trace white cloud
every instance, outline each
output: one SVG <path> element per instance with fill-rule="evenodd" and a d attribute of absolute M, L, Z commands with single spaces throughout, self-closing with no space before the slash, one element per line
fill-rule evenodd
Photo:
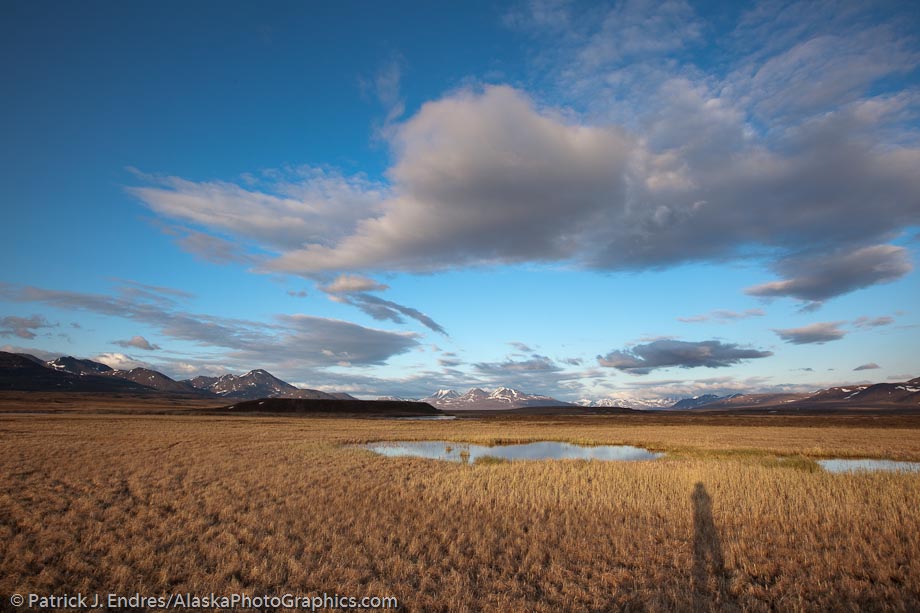
<path fill-rule="evenodd" d="M 407 352 L 419 345 L 417 333 L 395 332 L 366 327 L 340 320 L 299 314 L 279 314 L 267 322 L 246 320 L 194 313 L 179 309 L 175 304 L 163 301 L 162 293 L 152 297 L 144 295 L 114 296 L 11 285 L 0 282 L 0 298 L 16 302 L 33 302 L 70 311 L 79 310 L 126 319 L 152 326 L 163 337 L 190 342 L 201 347 L 222 348 L 221 361 L 227 364 L 238 364 L 245 368 L 257 363 L 267 368 L 276 365 L 323 368 L 338 363 L 344 358 L 354 365 L 377 365 L 385 363 L 392 356 Z M 323 348 L 334 351 L 333 357 L 323 354 Z M 124 354 L 105 354 L 115 359 Z"/>
<path fill-rule="evenodd" d="M 136 359 L 126 354 L 114 352 L 106 352 L 93 357 L 91 360 L 102 363 L 116 370 L 130 370 L 136 368 L 153 368 L 149 363 Z"/>
<path fill-rule="evenodd" d="M 734 33 L 719 46 L 709 45 L 706 65 L 694 65 L 695 54 L 682 52 L 706 39 L 710 25 L 686 2 L 623 1 L 608 8 L 535 0 L 510 12 L 505 21 L 528 32 L 540 47 L 541 85 L 528 91 L 507 86 L 470 87 L 449 92 L 403 119 L 400 61 L 387 65 L 372 85 L 380 100 L 393 109 L 385 135 L 394 160 L 383 183 L 313 167 L 263 173 L 240 182 L 192 182 L 176 177 L 140 176 L 145 185 L 131 190 L 155 212 L 212 233 L 230 235 L 268 253 L 261 269 L 319 278 L 330 273 L 384 271 L 420 272 L 521 262 L 564 263 L 598 270 L 638 270 L 741 257 L 768 257 L 783 278 L 751 290 L 759 295 L 788 295 L 815 302 L 904 275 L 911 268 L 890 240 L 920 221 L 920 138 L 912 121 L 917 93 L 891 80 L 919 64 L 913 35 L 893 20 L 884 23 L 858 3 L 764 3 L 744 14 Z M 888 272 L 814 282 L 799 274 L 824 254 L 881 254 L 894 266 Z M 187 247 L 231 259 L 220 244 L 189 238 Z"/>
<path fill-rule="evenodd" d="M 768 297 L 787 296 L 818 303 L 828 298 L 872 285 L 894 281 L 910 272 L 913 268 L 906 248 L 890 245 L 876 245 L 853 250 L 795 256 L 779 261 L 775 269 L 787 279 L 757 285 L 747 289 L 746 293 L 753 296 Z"/>
<path fill-rule="evenodd" d="M 33 315 L 29 317 L 7 316 L 0 318 L 0 336 L 15 336 L 20 338 L 29 340 L 34 339 L 37 335 L 36 330 L 53 327 L 57 327 L 58 324 L 49 323 L 42 315 Z"/>
<path fill-rule="evenodd" d="M 305 244 L 327 244 L 353 232 L 358 219 L 374 213 L 383 196 L 382 187 L 358 176 L 346 177 L 336 172 L 317 168 L 304 167 L 266 173 L 259 179 L 250 179 L 248 188 L 227 181 L 193 182 L 178 177 L 139 175 L 148 185 L 127 189 L 155 212 L 165 217 L 240 236 L 270 250 L 294 249 Z"/>
<path fill-rule="evenodd" d="M 802 327 L 782 329 L 775 329 L 774 332 L 783 340 L 788 343 L 797 344 L 821 344 L 832 341 L 842 339 L 847 333 L 839 327 L 844 322 L 823 322 L 811 324 Z"/>
<path fill-rule="evenodd" d="M 322 291 L 331 294 L 343 294 L 374 291 L 385 291 L 389 286 L 381 284 L 370 278 L 362 275 L 354 274 L 341 274 L 330 283 L 321 287 Z"/>
<path fill-rule="evenodd" d="M 735 343 L 726 343 L 716 340 L 693 342 L 674 340 L 657 340 L 646 344 L 637 345 L 621 350 L 612 351 L 604 356 L 597 356 L 598 364 L 603 367 L 613 368 L 633 374 L 645 375 L 654 370 L 671 367 L 688 368 L 704 367 L 709 368 L 721 368 L 731 366 L 748 360 L 773 356 L 773 352 L 742 347 Z"/>
<path fill-rule="evenodd" d="M 551 112 L 539 112 L 529 98 L 515 89 L 495 86 L 478 93 L 467 90 L 423 106 L 419 112 L 402 125 L 392 141 L 399 160 L 387 173 L 394 184 L 394 196 L 382 203 L 382 214 L 358 222 L 354 232 L 334 245 L 313 244 L 286 253 L 268 266 L 275 270 L 303 273 L 330 270 L 397 269 L 422 271 L 477 264 L 569 258 L 577 254 L 577 237 L 611 205 L 610 197 L 625 190 L 624 172 L 632 139 L 615 127 L 593 127 L 570 123 Z"/>

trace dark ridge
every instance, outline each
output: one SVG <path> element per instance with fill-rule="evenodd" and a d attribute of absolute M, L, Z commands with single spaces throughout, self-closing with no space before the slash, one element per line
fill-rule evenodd
<path fill-rule="evenodd" d="M 130 370 L 112 370 L 103 374 L 125 380 L 165 393 L 206 397 L 216 397 L 212 393 L 206 390 L 197 388 L 184 382 L 178 382 L 159 372 L 145 368 L 138 367 Z"/>
<path fill-rule="evenodd" d="M 53 370 L 22 356 L 0 351 L 0 390 L 15 391 L 59 391 L 82 392 L 98 392 L 102 393 L 113 392 L 152 393 L 151 389 L 133 382 L 101 375 L 79 375 Z"/>
<path fill-rule="evenodd" d="M 226 410 L 236 413 L 292 413 L 311 414 L 315 413 L 353 415 L 386 416 L 432 416 L 445 414 L 427 403 L 408 401 L 380 401 L 312 399 L 292 398 L 264 398 L 266 399 L 243 401 L 226 407 Z"/>
<path fill-rule="evenodd" d="M 94 375 L 111 372 L 112 368 L 102 363 L 87 359 L 78 359 L 71 356 L 63 356 L 45 364 L 50 368 L 78 375 Z"/>

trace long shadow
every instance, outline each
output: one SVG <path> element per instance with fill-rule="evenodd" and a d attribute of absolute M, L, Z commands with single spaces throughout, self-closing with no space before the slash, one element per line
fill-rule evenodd
<path fill-rule="evenodd" d="M 736 610 L 737 606 L 731 597 L 728 588 L 728 578 L 724 566 L 724 559 L 720 537 L 712 516 L 712 500 L 703 483 L 696 483 L 691 498 L 694 510 L 693 563 L 692 573 L 694 588 L 694 610 Z"/>

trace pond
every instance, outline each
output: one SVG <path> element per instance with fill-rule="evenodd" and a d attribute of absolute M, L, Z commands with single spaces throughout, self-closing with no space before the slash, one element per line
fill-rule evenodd
<path fill-rule="evenodd" d="M 402 420 L 452 420 L 456 419 L 456 416 L 442 415 L 425 415 L 423 416 L 402 416 L 390 417 L 387 419 Z"/>
<path fill-rule="evenodd" d="M 844 473 L 866 471 L 890 471 L 913 472 L 920 472 L 920 463 L 916 462 L 870 459 L 827 459 L 816 461 L 820 466 L 829 472 L 834 473 Z"/>
<path fill-rule="evenodd" d="M 653 460 L 665 455 L 637 447 L 622 445 L 584 446 L 561 442 L 545 441 L 520 444 L 508 444 L 491 446 L 443 441 L 400 441 L 369 443 L 361 447 L 389 457 L 409 456 L 460 462 L 473 462 L 481 458 L 495 458 L 505 460 L 561 460 L 570 459 L 612 461 L 636 461 Z"/>

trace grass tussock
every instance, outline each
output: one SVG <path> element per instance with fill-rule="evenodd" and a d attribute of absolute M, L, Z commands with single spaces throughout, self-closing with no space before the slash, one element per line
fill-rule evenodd
<path fill-rule="evenodd" d="M 409 611 L 802 610 L 920 610 L 920 474 L 831 474 L 811 469 L 812 458 L 827 455 L 920 458 L 918 436 L 904 436 L 903 428 L 773 428 L 769 426 L 685 427 L 683 433 L 645 424 L 626 426 L 614 419 L 537 420 L 532 422 L 399 422 L 281 418 L 58 416 L 0 416 L 0 594 L 70 592 L 166 593 L 177 592 L 322 593 L 396 596 Z M 481 462 L 466 464 L 410 458 L 386 458 L 346 444 L 387 439 L 429 439 L 479 443 L 541 440 L 644 445 L 673 453 L 655 462 Z"/>
<path fill-rule="evenodd" d="M 488 465 L 492 465 L 508 463 L 509 459 L 488 455 L 484 456 L 479 456 L 474 460 L 474 464 L 487 466 Z"/>

